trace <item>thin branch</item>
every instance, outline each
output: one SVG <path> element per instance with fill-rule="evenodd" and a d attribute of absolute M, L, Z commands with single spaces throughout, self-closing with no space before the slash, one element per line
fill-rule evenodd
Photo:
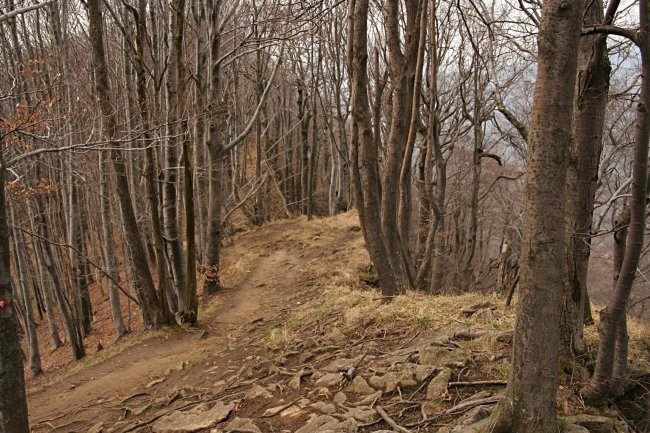
<path fill-rule="evenodd" d="M 17 226 L 9 225 L 10 228 L 16 229 L 32 237 L 40 239 L 52 245 L 67 248 L 73 251 L 83 258 L 87 262 L 103 274 L 127 297 L 131 300 L 137 305 L 140 306 L 140 302 L 136 299 L 123 288 L 118 281 L 111 276 L 108 272 L 101 267 L 96 264 L 92 261 L 80 251 L 71 245 L 67 244 L 59 243 L 53 241 L 49 239 L 44 236 L 34 233 L 23 228 Z"/>
<path fill-rule="evenodd" d="M 277 63 L 274 68 L 266 86 L 260 98 L 260 100 L 248 124 L 242 132 L 222 149 L 222 154 L 227 153 L 245 139 L 254 126 L 260 113 L 262 108 L 266 102 L 266 100 L 274 81 L 282 61 L 282 57 L 284 50 L 284 43 L 280 50 Z"/>

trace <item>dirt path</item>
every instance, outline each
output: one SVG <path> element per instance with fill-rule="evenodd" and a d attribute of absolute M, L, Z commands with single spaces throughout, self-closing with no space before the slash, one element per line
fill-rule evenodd
<path fill-rule="evenodd" d="M 86 432 L 92 426 L 99 423 L 106 425 L 125 416 L 124 399 L 141 399 L 142 404 L 153 401 L 180 386 L 206 386 L 206 369 L 216 371 L 236 368 L 238 361 L 248 356 L 246 347 L 232 348 L 239 339 L 259 328 L 281 323 L 290 307 L 307 294 L 299 289 L 309 279 L 303 268 L 329 250 L 336 250 L 350 240 L 350 232 L 332 233 L 321 238 L 321 233 L 299 233 L 293 237 L 285 235 L 295 223 L 289 220 L 276 223 L 250 233 L 239 236 L 226 251 L 226 260 L 231 263 L 245 262 L 247 268 L 240 271 L 240 284 L 219 294 L 220 307 L 203 321 L 199 329 L 172 330 L 163 336 L 146 339 L 143 343 L 133 346 L 97 365 L 83 369 L 53 384 L 29 393 L 28 398 L 30 418 L 33 431 L 64 432 Z M 302 243 L 302 236 L 314 238 L 309 244 Z M 229 350 L 226 357 L 214 357 Z"/>

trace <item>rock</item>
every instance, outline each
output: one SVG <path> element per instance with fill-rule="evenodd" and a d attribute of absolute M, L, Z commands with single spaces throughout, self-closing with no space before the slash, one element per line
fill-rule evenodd
<path fill-rule="evenodd" d="M 225 427 L 224 431 L 227 433 L 262 433 L 262 431 L 253 423 L 251 419 L 247 418 L 240 418 L 236 417 Z"/>
<path fill-rule="evenodd" d="M 248 392 L 244 398 L 245 400 L 249 400 L 257 398 L 270 398 L 273 396 L 269 391 L 258 384 L 254 384 Z"/>
<path fill-rule="evenodd" d="M 442 396 L 447 390 L 447 386 L 450 380 L 452 375 L 452 371 L 448 368 L 444 368 L 433 378 L 427 387 L 427 399 L 430 400 L 440 401 Z"/>
<path fill-rule="evenodd" d="M 615 420 L 608 417 L 588 415 L 586 413 L 573 416 L 565 417 L 564 420 L 569 424 L 573 424 L 581 426 L 587 429 L 591 433 L 616 433 Z"/>
<path fill-rule="evenodd" d="M 334 404 L 322 402 L 315 402 L 309 406 L 313 408 L 319 412 L 329 415 L 336 413 L 336 407 Z"/>
<path fill-rule="evenodd" d="M 347 370 L 349 367 L 356 366 L 359 364 L 363 356 L 364 355 L 360 355 L 352 358 L 339 358 L 334 360 L 327 365 L 323 370 L 327 372 L 338 372 L 342 370 Z M 366 361 L 372 358 L 367 356 L 365 358 Z"/>
<path fill-rule="evenodd" d="M 313 418 L 295 432 L 296 433 L 356 433 L 358 429 L 358 423 L 353 419 L 348 419 L 342 422 L 339 421 L 335 418 L 329 415 L 321 415 Z"/>
<path fill-rule="evenodd" d="M 360 407 L 358 408 L 353 408 L 349 410 L 346 415 L 351 418 L 355 419 L 363 424 L 368 424 L 373 423 L 379 419 L 380 417 L 376 410 L 369 407 Z"/>
<path fill-rule="evenodd" d="M 425 380 L 429 377 L 436 371 L 436 367 L 435 367 L 431 365 L 416 365 L 415 368 L 415 380 L 419 383 L 423 382 Z"/>
<path fill-rule="evenodd" d="M 356 376 L 352 381 L 347 387 L 346 390 L 357 394 L 367 395 L 375 393 L 375 389 L 371 387 L 365 379 L 361 376 Z"/>
<path fill-rule="evenodd" d="M 374 393 L 369 395 L 368 395 L 358 402 L 355 404 L 362 405 L 370 405 L 372 406 L 375 401 L 382 397 L 382 393 L 383 394 L 381 390 L 379 390 Z"/>
<path fill-rule="evenodd" d="M 339 386 L 343 377 L 338 373 L 327 373 L 315 381 L 315 385 L 317 386 L 332 387 Z"/>
<path fill-rule="evenodd" d="M 378 375 L 374 375 L 369 378 L 369 382 L 372 387 L 382 389 L 384 388 L 386 382 L 385 375 L 382 376 Z"/>
<path fill-rule="evenodd" d="M 590 431 L 584 427 L 574 424 L 568 424 L 563 427 L 562 431 L 561 429 L 562 433 L 590 433 Z"/>
<path fill-rule="evenodd" d="M 429 365 L 442 366 L 452 368 L 464 367 L 466 365 L 471 354 L 464 350 L 460 349 L 456 349 L 450 350 L 446 348 L 438 347 L 423 347 L 419 349 L 418 363 L 422 365 Z"/>
<path fill-rule="evenodd" d="M 190 433 L 209 428 L 226 419 L 235 407 L 234 403 L 225 404 L 221 402 L 217 402 L 212 408 L 208 409 L 205 406 L 201 405 L 196 408 L 186 412 L 175 411 L 159 420 L 153 424 L 153 433 Z"/>
<path fill-rule="evenodd" d="M 301 383 L 302 378 L 304 373 L 304 370 L 300 370 L 295 374 L 289 382 L 288 385 L 291 388 L 296 390 L 300 389 Z"/>
<path fill-rule="evenodd" d="M 339 392 L 335 394 L 333 398 L 333 402 L 340 405 L 344 404 L 347 400 L 347 396 L 342 392 Z"/>
<path fill-rule="evenodd" d="M 100 422 L 91 427 L 87 432 L 88 433 L 102 433 L 103 429 L 103 424 L 104 423 Z"/>

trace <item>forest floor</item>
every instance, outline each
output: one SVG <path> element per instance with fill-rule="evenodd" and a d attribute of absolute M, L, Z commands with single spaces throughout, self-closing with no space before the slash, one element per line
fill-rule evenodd
<path fill-rule="evenodd" d="M 282 432 L 293 433 L 399 431 L 424 432 L 451 431 L 452 426 L 480 419 L 499 398 L 508 375 L 514 310 L 503 306 L 503 299 L 495 295 L 468 294 L 432 297 L 412 292 L 388 302 L 368 284 L 369 262 L 355 212 L 331 218 L 281 220 L 247 232 L 236 234 L 225 251 L 223 281 L 228 288 L 202 305 L 198 328 L 173 328 L 152 332 L 136 331 L 121 341 L 110 345 L 110 320 L 100 320 L 87 342 L 94 353 L 77 363 L 46 360 L 47 373 L 28 382 L 28 399 L 31 425 L 34 432 L 77 433 L 178 432 Z M 636 412 L 620 404 L 604 411 L 585 407 L 576 391 L 588 377 L 588 362 L 575 362 L 563 367 L 558 405 L 563 416 L 589 415 L 588 419 L 568 418 L 568 423 L 608 425 L 611 432 L 624 432 L 623 412 L 636 431 L 644 431 L 650 404 L 647 393 L 634 393 Z M 632 369 L 650 372 L 650 329 L 642 324 L 630 323 Z M 594 326 L 586 331 L 593 351 L 597 336 Z"/>

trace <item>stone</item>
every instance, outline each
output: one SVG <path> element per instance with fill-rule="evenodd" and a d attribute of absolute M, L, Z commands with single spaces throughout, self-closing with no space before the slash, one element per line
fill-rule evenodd
<path fill-rule="evenodd" d="M 351 418 L 355 419 L 363 424 L 369 424 L 373 423 L 379 419 L 380 417 L 376 410 L 369 407 L 360 407 L 356 408 L 349 409 L 346 415 Z"/>
<path fill-rule="evenodd" d="M 337 373 L 327 373 L 315 381 L 315 386 L 334 387 L 341 385 L 342 376 Z"/>
<path fill-rule="evenodd" d="M 331 415 L 335 413 L 336 413 L 336 407 L 334 404 L 322 402 L 316 402 L 309 405 L 315 410 L 324 414 Z"/>
<path fill-rule="evenodd" d="M 561 429 L 562 433 L 590 433 L 590 431 L 584 427 L 581 426 L 576 424 L 568 424 L 563 427 L 562 431 Z"/>
<path fill-rule="evenodd" d="M 368 395 L 361 400 L 356 403 L 358 405 L 370 405 L 372 406 L 374 402 L 375 402 L 380 398 L 381 398 L 383 394 L 381 390 L 379 390 L 374 393 L 369 395 Z"/>
<path fill-rule="evenodd" d="M 466 366 L 471 354 L 461 349 L 456 349 L 450 350 L 446 348 L 438 347 L 423 347 L 419 349 L 418 363 L 422 365 L 429 365 L 442 366 L 452 368 L 458 368 Z"/>
<path fill-rule="evenodd" d="M 300 370 L 295 374 L 289 382 L 288 385 L 291 388 L 296 390 L 300 389 L 301 383 L 302 378 L 304 373 L 304 370 Z"/>
<path fill-rule="evenodd" d="M 427 387 L 427 400 L 433 400 L 437 402 L 441 400 L 443 395 L 447 391 L 447 386 L 450 380 L 452 375 L 452 371 L 448 368 L 444 368 L 431 380 Z"/>
<path fill-rule="evenodd" d="M 335 394 L 333 398 L 333 402 L 340 405 L 344 404 L 347 400 L 347 396 L 342 392 L 339 392 Z"/>
<path fill-rule="evenodd" d="M 356 433 L 358 429 L 358 423 L 353 419 L 346 419 L 345 421 L 341 422 L 329 415 L 321 415 L 315 417 L 308 421 L 305 425 L 298 429 L 295 433 Z"/>
<path fill-rule="evenodd" d="M 260 385 L 258 384 L 254 384 L 245 396 L 244 398 L 245 400 L 249 400 L 257 398 L 271 398 L 273 395 L 266 389 Z"/>
<path fill-rule="evenodd" d="M 103 429 L 104 426 L 102 422 L 100 422 L 95 424 L 86 432 L 89 433 L 102 433 Z"/>
<path fill-rule="evenodd" d="M 375 391 L 362 376 L 356 376 L 352 381 L 347 387 L 346 390 L 352 392 L 356 394 L 360 394 L 365 395 L 373 394 Z"/>
<path fill-rule="evenodd" d="M 225 427 L 224 431 L 227 433 L 262 433 L 262 431 L 255 425 L 251 419 L 247 418 L 242 418 L 236 417 Z"/>
<path fill-rule="evenodd" d="M 416 365 L 414 369 L 415 378 L 416 382 L 421 383 L 429 377 L 436 371 L 436 367 L 429 365 Z"/>
<path fill-rule="evenodd" d="M 175 411 L 159 420 L 153 424 L 153 433 L 191 433 L 212 427 L 227 418 L 235 407 L 234 403 L 225 404 L 221 402 L 217 402 L 212 408 L 208 409 L 203 405 L 199 405 L 194 409 L 185 412 Z"/>
<path fill-rule="evenodd" d="M 591 433 L 616 433 L 615 420 L 609 417 L 589 415 L 585 414 L 580 414 L 573 416 L 565 417 L 564 420 L 569 424 L 573 424 L 581 426 L 587 429 Z"/>

